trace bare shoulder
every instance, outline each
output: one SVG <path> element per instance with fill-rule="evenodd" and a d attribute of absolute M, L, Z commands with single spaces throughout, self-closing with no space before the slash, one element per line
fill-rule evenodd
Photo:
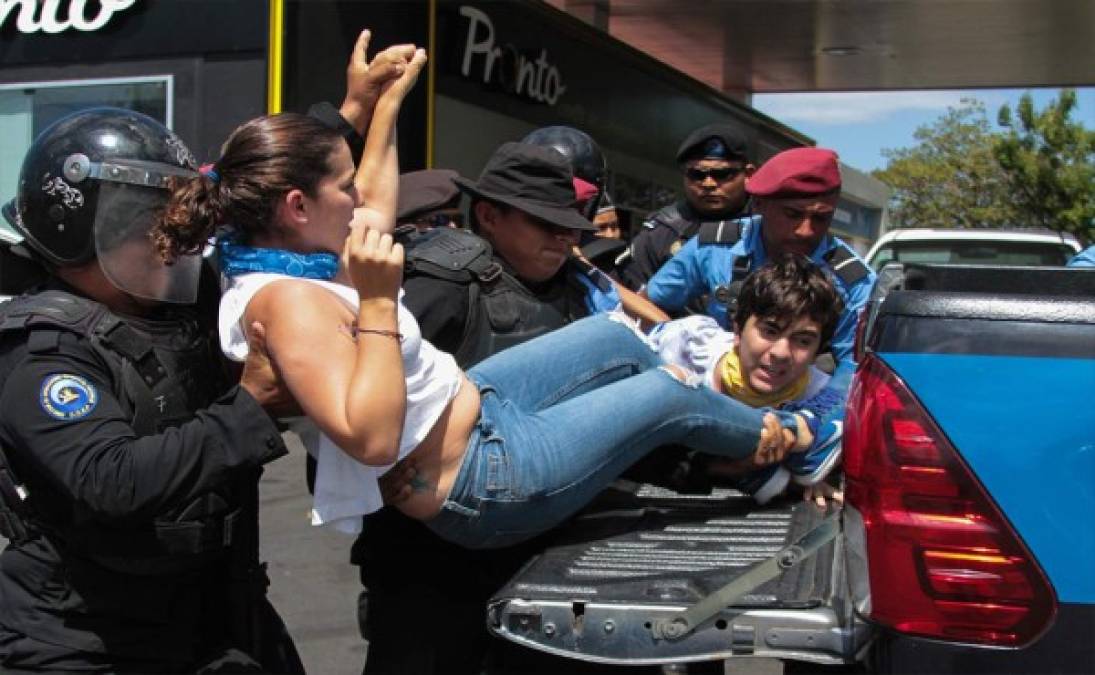
<path fill-rule="evenodd" d="M 271 282 L 256 293 L 248 305 L 246 312 L 247 322 L 259 321 L 269 329 L 286 328 L 293 325 L 314 326 L 326 323 L 352 320 L 353 313 L 344 301 L 332 291 L 314 283 L 300 279 L 287 278 Z"/>

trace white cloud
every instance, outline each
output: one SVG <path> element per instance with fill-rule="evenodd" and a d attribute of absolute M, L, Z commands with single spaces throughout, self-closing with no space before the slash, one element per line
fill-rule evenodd
<path fill-rule="evenodd" d="M 881 121 L 900 112 L 913 111 L 944 111 L 949 107 L 957 106 L 962 98 L 976 98 L 986 103 L 989 108 L 1004 102 L 1006 98 L 994 92 L 980 91 L 898 91 L 894 92 L 846 92 L 767 94 L 758 94 L 753 96 L 753 106 L 772 117 L 788 123 L 811 123 L 821 125 L 839 125 Z"/>

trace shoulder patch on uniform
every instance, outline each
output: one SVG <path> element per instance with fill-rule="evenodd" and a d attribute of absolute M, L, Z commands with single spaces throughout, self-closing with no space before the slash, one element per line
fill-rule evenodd
<path fill-rule="evenodd" d="M 42 383 L 39 398 L 42 409 L 52 418 L 64 421 L 72 421 L 85 417 L 93 411 L 97 405 L 99 398 L 97 388 L 86 379 L 78 375 L 65 373 L 47 376 Z"/>
<path fill-rule="evenodd" d="M 823 256 L 830 266 L 834 275 L 838 277 L 843 283 L 849 287 L 868 277 L 871 270 L 851 251 L 841 244 Z"/>

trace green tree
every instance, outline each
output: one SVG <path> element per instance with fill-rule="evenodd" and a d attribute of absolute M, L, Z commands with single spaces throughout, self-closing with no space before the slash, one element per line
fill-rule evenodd
<path fill-rule="evenodd" d="M 1009 194 L 1009 181 L 995 155 L 995 135 L 989 125 L 984 104 L 977 99 L 962 99 L 959 105 L 951 108 L 932 124 L 919 127 L 914 135 L 918 145 L 907 148 L 882 150 L 889 163 L 885 169 L 873 171 L 873 175 L 894 188 L 890 208 L 890 217 L 895 227 L 992 227 L 1013 226 L 1021 222 Z"/>
<path fill-rule="evenodd" d="M 999 112 L 998 122 L 1005 131 L 997 136 L 994 143 L 994 153 L 1005 174 L 1013 204 L 1023 216 L 1022 223 L 1040 226 L 1071 233 L 1088 242 L 1095 241 L 1095 131 L 1085 129 L 1081 123 L 1071 118 L 1077 104 L 1075 90 L 1065 89 L 1040 112 L 1035 110 L 1030 94 L 1023 94 L 1013 115 L 1009 106 L 1003 106 Z"/>

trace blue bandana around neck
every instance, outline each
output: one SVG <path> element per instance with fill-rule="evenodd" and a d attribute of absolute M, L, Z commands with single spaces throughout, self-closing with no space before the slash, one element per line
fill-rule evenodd
<path fill-rule="evenodd" d="M 255 272 L 278 273 L 300 278 L 323 280 L 332 280 L 338 272 L 339 257 L 330 253 L 314 253 L 304 254 L 278 249 L 252 247 L 238 244 L 235 236 L 218 237 L 217 248 L 221 272 L 229 277 Z"/>

